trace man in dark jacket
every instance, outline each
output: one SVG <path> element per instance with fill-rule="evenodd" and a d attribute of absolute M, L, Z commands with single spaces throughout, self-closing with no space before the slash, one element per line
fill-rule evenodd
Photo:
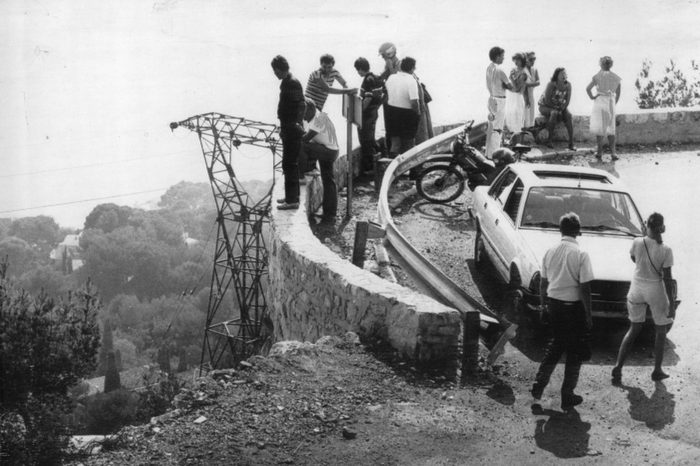
<path fill-rule="evenodd" d="M 292 76 L 289 70 L 289 64 L 283 56 L 277 55 L 271 62 L 272 69 L 276 77 L 281 80 L 280 89 L 280 96 L 277 113 L 280 124 L 280 135 L 283 147 L 282 166 L 284 176 L 285 198 L 277 200 L 278 204 L 278 209 L 283 210 L 297 209 L 299 205 L 300 184 L 299 179 L 299 157 L 304 130 L 302 122 L 305 109 L 305 103 L 302 86 L 298 80 Z"/>
<path fill-rule="evenodd" d="M 362 114 L 362 127 L 358 129 L 358 136 L 361 147 L 361 165 L 363 171 L 371 171 L 374 167 L 374 158 L 376 151 L 375 131 L 378 114 L 378 110 L 382 103 L 383 89 L 383 81 L 371 72 L 368 60 L 364 57 L 360 57 L 354 62 L 354 66 L 358 73 L 363 79 L 360 89 L 360 96 L 362 100 L 363 109 Z"/>

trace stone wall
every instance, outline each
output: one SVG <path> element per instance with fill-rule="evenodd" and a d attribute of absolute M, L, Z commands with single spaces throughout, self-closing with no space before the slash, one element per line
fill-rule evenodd
<path fill-rule="evenodd" d="M 636 144 L 679 143 L 700 143 L 700 109 L 678 111 L 674 109 L 662 111 L 642 111 L 638 113 L 617 115 L 617 144 Z M 595 143 L 595 137 L 589 132 L 590 116 L 574 115 L 574 139 L 578 142 Z M 567 141 L 567 136 L 564 124 L 558 124 L 555 130 L 555 141 Z"/>
<path fill-rule="evenodd" d="M 267 298 L 270 315 L 274 324 L 276 341 L 290 339 L 313 342 L 323 335 L 339 335 L 351 330 L 366 338 L 374 336 L 383 338 L 404 356 L 426 365 L 454 366 L 458 360 L 462 318 L 457 310 L 445 306 L 422 294 L 385 280 L 342 259 L 323 245 L 310 231 L 307 215 L 311 200 L 317 198 L 320 182 L 319 176 L 310 176 L 302 192 L 302 205 L 298 211 L 273 211 L 271 217 L 271 235 L 269 243 L 269 283 Z M 275 188 L 274 198 L 283 197 L 283 184 L 281 178 Z"/>

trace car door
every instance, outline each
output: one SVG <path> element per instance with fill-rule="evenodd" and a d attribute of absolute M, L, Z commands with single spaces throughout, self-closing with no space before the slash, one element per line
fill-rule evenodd
<path fill-rule="evenodd" d="M 516 226 L 521 203 L 523 199 L 523 182 L 515 176 L 507 187 L 494 199 L 495 209 L 494 229 L 495 239 L 494 244 L 497 244 L 496 259 L 494 262 L 498 262 L 497 266 L 505 281 L 509 281 L 510 277 L 510 267 L 516 257 L 520 254 L 521 242 Z"/>
<path fill-rule="evenodd" d="M 503 206 L 512 187 L 517 179 L 517 175 L 511 170 L 507 168 L 495 179 L 488 192 L 485 198 L 482 211 L 481 228 L 486 251 L 499 274 L 507 281 L 507 266 L 504 271 L 504 255 L 502 251 L 504 247 L 505 235 L 500 231 L 503 221 Z"/>

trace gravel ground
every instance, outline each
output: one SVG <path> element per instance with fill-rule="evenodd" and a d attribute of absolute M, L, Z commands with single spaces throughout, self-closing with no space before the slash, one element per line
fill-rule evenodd
<path fill-rule="evenodd" d="M 400 359 L 380 341 L 360 342 L 350 333 L 343 338 L 324 338 L 316 344 L 279 343 L 268 358 L 255 357 L 233 371 L 202 379 L 179 396 L 173 411 L 148 425 L 124 428 L 107 452 L 75 460 L 72 464 L 110 465 L 137 464 L 299 464 L 332 465 L 340 464 L 433 465 L 464 464 L 558 464 L 564 461 L 599 464 L 697 464 L 700 457 L 700 443 L 665 434 L 664 427 L 674 422 L 673 406 L 681 397 L 658 386 L 649 397 L 642 380 L 634 387 L 601 387 L 600 381 L 606 379 L 610 362 L 609 350 L 584 367 L 579 389 L 585 400 L 578 410 L 565 415 L 559 410 L 556 389 L 561 381 L 561 370 L 555 371 L 549 391 L 545 393 L 544 414 L 532 415 L 527 394 L 542 350 L 535 345 L 516 345 L 492 368 L 467 381 L 419 372 L 409 363 Z M 452 278 L 493 309 L 501 306 L 502 293 L 487 273 L 474 273 L 471 267 L 473 224 L 468 213 L 470 194 L 447 206 L 429 205 L 416 197 L 408 180 L 398 180 L 393 191 L 394 218 L 401 231 Z M 348 220 L 340 219 L 334 228 L 312 226 L 314 233 L 341 257 L 351 258 L 356 220 L 373 220 L 376 214 L 376 196 L 368 180 L 360 180 L 354 189 L 353 216 Z M 399 282 L 411 287 L 410 280 L 398 267 L 392 266 Z M 374 251 L 370 240 L 366 252 L 368 269 L 372 267 Z M 576 156 L 567 163 L 590 163 L 592 156 Z M 637 153 L 639 148 L 620 148 L 620 154 Z M 345 199 L 341 196 L 339 212 L 345 214 Z"/>

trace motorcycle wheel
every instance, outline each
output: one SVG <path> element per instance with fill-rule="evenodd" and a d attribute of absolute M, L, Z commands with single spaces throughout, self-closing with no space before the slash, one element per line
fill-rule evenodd
<path fill-rule="evenodd" d="M 455 167 L 451 165 L 434 165 L 429 167 L 420 174 L 416 181 L 416 187 L 419 194 L 425 199 L 435 203 L 445 203 L 453 201 L 462 194 L 465 188 L 465 179 L 461 172 Z"/>

